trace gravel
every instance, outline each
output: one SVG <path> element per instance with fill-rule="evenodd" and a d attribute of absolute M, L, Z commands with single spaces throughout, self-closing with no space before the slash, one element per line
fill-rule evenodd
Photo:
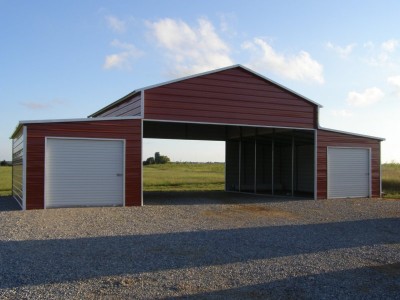
<path fill-rule="evenodd" d="M 0 197 L 0 299 L 162 299 L 166 298 L 201 299 L 205 298 L 256 299 L 400 299 L 400 200 L 354 199 L 319 200 L 297 200 L 218 192 L 194 193 L 146 193 L 144 207 L 120 207 L 72 208 L 26 211 L 16 210 L 12 198 Z"/>

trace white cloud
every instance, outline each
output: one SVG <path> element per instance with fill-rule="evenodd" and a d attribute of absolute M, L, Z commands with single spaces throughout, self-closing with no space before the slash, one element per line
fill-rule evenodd
<path fill-rule="evenodd" d="M 102 67 L 106 69 L 111 69 L 113 68 L 130 70 L 132 66 L 133 60 L 143 55 L 143 52 L 138 49 L 132 44 L 121 42 L 118 40 L 114 40 L 110 45 L 121 50 L 120 52 L 106 56 L 105 61 Z"/>
<path fill-rule="evenodd" d="M 387 79 L 388 83 L 392 85 L 396 88 L 396 92 L 399 97 L 400 97 L 400 75 L 398 76 L 392 76 Z"/>
<path fill-rule="evenodd" d="M 361 93 L 353 91 L 349 92 L 347 99 L 347 103 L 352 106 L 359 107 L 365 107 L 373 104 L 380 101 L 384 97 L 384 93 L 380 89 L 376 87 L 366 89 Z"/>
<path fill-rule="evenodd" d="M 340 57 L 345 58 L 349 56 L 353 50 L 356 45 L 355 43 L 350 44 L 343 47 L 341 47 L 337 45 L 335 45 L 330 42 L 329 42 L 326 44 L 327 48 L 328 48 L 336 52 Z"/>
<path fill-rule="evenodd" d="M 126 29 L 125 22 L 121 20 L 114 16 L 106 16 L 106 20 L 108 25 L 114 32 L 121 33 L 125 32 Z"/>
<path fill-rule="evenodd" d="M 261 71 L 270 70 L 280 75 L 294 80 L 311 81 L 316 82 L 321 84 L 324 83 L 323 70 L 323 66 L 311 57 L 309 53 L 305 51 L 300 51 L 297 55 L 287 56 L 276 52 L 267 42 L 260 38 L 254 38 L 253 41 L 244 43 L 241 48 L 249 50 L 254 54 L 252 60 L 249 64 L 250 67 Z"/>
<path fill-rule="evenodd" d="M 385 41 L 380 44 L 380 47 L 376 46 L 371 42 L 365 43 L 364 47 L 369 50 L 368 55 L 366 59 L 367 63 L 373 66 L 384 67 L 393 67 L 397 64 L 395 60 L 394 53 L 400 44 L 400 41 L 395 39 L 390 39 Z"/>
<path fill-rule="evenodd" d="M 183 21 L 166 18 L 153 23 L 149 22 L 148 25 L 159 46 L 164 49 L 166 55 L 170 61 L 172 68 L 171 73 L 175 76 L 182 76 L 205 71 L 234 64 L 229 55 L 230 49 L 226 43 L 219 37 L 211 23 L 205 19 L 198 19 L 198 27 L 192 27 Z"/>
<path fill-rule="evenodd" d="M 333 116 L 337 117 L 341 117 L 345 118 L 353 116 L 353 113 L 350 111 L 345 109 L 341 109 L 339 110 L 332 110 L 331 112 Z"/>
<path fill-rule="evenodd" d="M 383 42 L 381 46 L 382 50 L 388 52 L 394 52 L 399 44 L 399 41 L 394 39 L 390 39 L 390 40 Z"/>
<path fill-rule="evenodd" d="M 65 105 L 65 100 L 55 99 L 47 102 L 29 101 L 24 102 L 20 102 L 20 106 L 21 105 L 30 110 L 44 110 L 52 108 L 55 106 L 61 105 Z"/>

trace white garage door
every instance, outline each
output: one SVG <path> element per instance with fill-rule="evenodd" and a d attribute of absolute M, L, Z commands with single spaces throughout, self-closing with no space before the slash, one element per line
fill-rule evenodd
<path fill-rule="evenodd" d="M 362 197 L 369 197 L 370 193 L 369 183 L 370 181 L 370 158 L 369 149 L 359 148 L 328 148 L 328 198 Z"/>
<path fill-rule="evenodd" d="M 74 139 L 55 138 L 46 138 L 45 161 L 45 204 L 47 208 L 56 207 L 87 206 L 98 206 L 123 205 L 124 193 L 124 141 L 120 140 Z"/>

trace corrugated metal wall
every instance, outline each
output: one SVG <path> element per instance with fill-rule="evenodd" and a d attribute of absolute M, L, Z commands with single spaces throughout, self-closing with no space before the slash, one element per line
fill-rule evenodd
<path fill-rule="evenodd" d="M 381 165 L 380 156 L 380 140 L 364 137 L 354 136 L 354 135 L 335 132 L 324 130 L 318 130 L 317 134 L 318 148 L 318 154 L 317 176 L 318 180 L 317 185 L 318 192 L 317 195 L 318 199 L 323 199 L 327 198 L 327 147 L 352 147 L 371 148 L 371 197 L 380 197 L 380 163 Z"/>
<path fill-rule="evenodd" d="M 276 85 L 240 68 L 234 68 L 189 79 L 149 89 L 144 91 L 145 99 L 144 119 L 148 119 L 199 122 L 256 125 L 267 126 L 307 128 L 314 128 L 316 124 L 317 105 L 310 102 Z"/>
<path fill-rule="evenodd" d="M 23 126 L 19 132 L 13 140 L 12 143 L 12 192 L 14 197 L 22 207 L 23 205 L 23 193 L 24 195 L 23 186 L 23 175 L 24 170 L 23 166 L 24 160 L 23 153 L 24 155 L 24 142 L 25 138 L 23 134 Z"/>
<path fill-rule="evenodd" d="M 126 193 L 125 203 L 127 206 L 136 205 L 141 205 L 142 201 L 142 173 L 141 175 L 142 161 L 141 153 L 142 145 L 141 131 L 142 122 L 141 118 L 136 120 L 91 121 L 79 122 L 52 123 L 32 124 L 27 124 L 27 168 L 26 197 L 27 209 L 39 209 L 44 208 L 44 178 L 45 166 L 44 162 L 45 154 L 45 137 L 73 137 L 96 138 L 126 139 L 125 195 Z"/>
<path fill-rule="evenodd" d="M 112 106 L 108 109 L 106 109 L 102 112 L 96 115 L 96 117 L 110 117 L 133 116 L 140 116 L 141 114 L 141 95 L 142 94 L 138 93 L 128 97 L 124 100 L 114 106 Z"/>
<path fill-rule="evenodd" d="M 267 128 L 239 128 L 241 132 L 241 137 L 236 137 L 226 141 L 226 190 L 252 193 L 282 195 L 288 196 L 295 195 L 312 197 L 314 193 L 314 131 L 286 130 L 282 130 Z"/>

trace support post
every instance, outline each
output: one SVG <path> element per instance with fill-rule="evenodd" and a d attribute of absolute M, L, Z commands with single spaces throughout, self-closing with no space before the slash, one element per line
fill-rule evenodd
<path fill-rule="evenodd" d="M 257 183 L 256 185 L 257 179 L 257 137 L 257 129 L 255 129 L 255 133 L 254 144 L 255 147 L 254 152 L 254 193 L 257 193 Z"/>
<path fill-rule="evenodd" d="M 271 142 L 272 148 L 272 152 L 271 158 L 272 160 L 271 167 L 272 165 L 271 170 L 272 177 L 271 184 L 271 194 L 274 195 L 274 161 L 275 157 L 274 159 L 275 139 L 275 129 L 273 129 L 272 140 L 272 144 Z"/>
<path fill-rule="evenodd" d="M 240 126 L 240 132 L 239 149 L 239 173 L 238 177 L 239 176 L 238 180 L 239 188 L 239 192 L 241 192 L 241 162 L 242 146 L 242 130 Z"/>
<path fill-rule="evenodd" d="M 294 195 L 294 165 L 295 147 L 295 141 L 293 131 L 292 132 L 292 140 L 291 147 L 292 149 L 291 154 L 291 186 L 291 192 L 292 198 Z"/>

